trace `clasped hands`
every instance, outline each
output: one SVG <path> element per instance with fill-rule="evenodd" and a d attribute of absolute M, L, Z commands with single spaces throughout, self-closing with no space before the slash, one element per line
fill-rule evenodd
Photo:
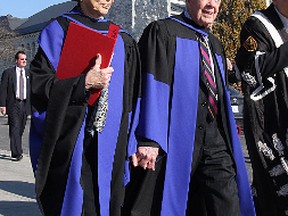
<path fill-rule="evenodd" d="M 110 81 L 112 74 L 114 71 L 113 67 L 110 66 L 106 68 L 100 69 L 100 68 L 102 61 L 102 56 L 99 54 L 97 54 L 97 57 L 95 61 L 95 65 L 87 72 L 85 80 L 85 87 L 87 90 L 92 89 L 102 89 L 108 85 Z"/>
<path fill-rule="evenodd" d="M 159 152 L 159 148 L 156 147 L 140 146 L 138 149 L 137 153 L 133 154 L 131 158 L 133 166 L 135 167 L 140 166 L 145 170 L 148 169 L 153 169 L 151 170 L 155 171 L 156 158 L 157 158 Z"/>

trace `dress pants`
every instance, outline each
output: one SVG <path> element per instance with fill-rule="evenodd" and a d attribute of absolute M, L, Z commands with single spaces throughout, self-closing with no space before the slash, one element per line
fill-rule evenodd
<path fill-rule="evenodd" d="M 238 192 L 236 181 L 236 177 L 235 164 L 230 151 L 222 133 L 220 131 L 216 121 L 206 125 L 206 128 L 203 139 L 196 136 L 192 170 L 188 202 L 186 215 L 209 216 L 236 216 L 240 215 Z"/>
<path fill-rule="evenodd" d="M 15 105 L 11 111 L 8 116 L 9 132 L 10 142 L 11 156 L 14 158 L 18 157 L 23 154 L 22 143 L 22 136 L 24 132 L 27 118 L 25 106 L 25 101 L 23 100 L 18 100 L 17 98 Z"/>

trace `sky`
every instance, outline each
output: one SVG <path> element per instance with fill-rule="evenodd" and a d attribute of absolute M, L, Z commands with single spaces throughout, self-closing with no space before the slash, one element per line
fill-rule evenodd
<path fill-rule="evenodd" d="M 62 3 L 70 0 L 0 0 L 0 16 L 5 16 L 9 14 L 15 17 L 22 18 L 27 18 L 44 9 L 55 4 Z"/>

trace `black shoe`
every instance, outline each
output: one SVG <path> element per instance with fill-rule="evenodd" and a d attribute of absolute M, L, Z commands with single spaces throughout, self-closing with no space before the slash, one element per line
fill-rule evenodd
<path fill-rule="evenodd" d="M 23 155 L 20 155 L 16 157 L 15 160 L 15 161 L 19 161 L 23 159 Z"/>

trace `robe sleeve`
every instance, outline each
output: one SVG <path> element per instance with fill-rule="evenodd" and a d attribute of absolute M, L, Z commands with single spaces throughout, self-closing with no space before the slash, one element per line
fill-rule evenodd
<path fill-rule="evenodd" d="M 288 57 L 288 42 L 283 43 L 279 48 L 275 48 L 275 47 L 272 41 L 268 39 L 268 34 L 265 29 L 262 23 L 254 18 L 250 18 L 244 25 L 241 32 L 240 38 L 241 46 L 237 54 L 236 59 L 237 64 L 241 72 L 244 71 L 253 71 L 255 67 L 255 59 L 256 55 L 260 55 L 257 57 L 259 66 L 260 73 L 263 79 L 270 77 L 282 71 L 286 67 L 288 66 L 287 55 Z"/>
<path fill-rule="evenodd" d="M 45 150 L 49 159 L 45 161 L 48 163 L 51 158 L 50 148 L 43 143 L 48 142 L 52 143 L 51 138 L 57 139 L 60 136 L 55 134 L 60 132 L 66 115 L 68 113 L 67 106 L 80 108 L 82 112 L 87 104 L 87 99 L 89 95 L 85 90 L 85 76 L 83 75 L 71 79 L 61 80 L 56 79 L 55 72 L 47 56 L 40 46 L 36 55 L 31 63 L 30 70 L 31 92 L 31 103 L 32 111 L 31 120 L 30 139 L 31 159 L 34 172 L 39 168 L 40 152 Z M 78 114 L 79 122 L 83 121 L 83 117 L 81 120 L 80 114 Z M 72 136 L 70 137 L 71 143 L 73 142 Z M 53 139 L 53 145 L 57 142 Z M 43 172 L 47 175 L 47 169 Z"/>
<path fill-rule="evenodd" d="M 57 87 L 65 89 L 68 91 L 69 88 L 73 88 L 73 93 L 70 99 L 72 103 L 80 103 L 87 102 L 87 93 L 85 90 L 85 75 L 81 75 L 77 77 L 64 80 L 58 80 L 55 75 L 55 70 L 51 66 L 48 59 L 43 51 L 40 47 L 33 61 L 32 61 L 30 70 L 31 74 L 31 83 L 32 81 L 31 90 L 31 95 L 32 111 L 44 111 L 47 109 L 48 103 L 52 89 Z M 71 86 L 70 84 L 73 78 L 78 85 Z"/>
<path fill-rule="evenodd" d="M 137 127 L 139 120 L 140 105 L 141 83 L 141 71 L 140 56 L 138 46 L 135 40 L 133 40 L 130 36 L 125 33 L 122 33 L 123 40 L 125 41 L 125 66 L 124 64 L 125 70 L 125 74 L 128 74 L 128 79 L 127 81 L 128 85 L 125 84 L 124 95 L 128 95 L 128 107 L 127 107 L 129 114 L 129 122 L 128 129 L 129 139 L 127 149 L 127 158 L 136 152 L 138 142 L 136 136 L 135 131 Z M 114 72 L 117 73 L 117 71 Z"/>
<path fill-rule="evenodd" d="M 85 90 L 85 75 L 62 80 L 58 80 L 55 75 L 55 71 L 51 65 L 49 60 L 44 51 L 40 47 L 31 65 L 30 71 L 31 75 L 31 94 L 32 116 L 31 128 L 32 134 L 30 140 L 31 149 L 33 148 L 31 159 L 34 170 L 36 175 L 36 194 L 40 197 L 49 181 L 46 180 L 49 178 L 49 173 L 56 176 L 60 173 L 67 173 L 67 169 L 81 125 L 83 121 L 87 104 L 87 94 Z M 57 163 L 63 165 L 53 169 L 55 174 L 51 173 L 50 166 Z M 59 186 L 65 184 L 63 179 L 59 181 Z"/>
<path fill-rule="evenodd" d="M 142 35 L 139 42 L 139 48 L 141 57 L 143 88 L 142 86 L 140 120 L 137 132 L 141 146 L 160 146 L 167 153 L 167 145 L 169 122 L 169 113 L 170 87 L 172 80 L 174 62 L 175 42 L 169 34 L 164 22 L 160 21 L 156 21 L 147 26 Z"/>
<path fill-rule="evenodd" d="M 138 43 L 141 57 L 142 67 L 142 74 L 148 73 L 152 73 L 156 80 L 170 85 L 172 77 L 170 72 L 173 68 L 174 64 L 174 56 L 175 42 L 170 39 L 171 36 L 168 31 L 166 27 L 164 22 L 158 21 L 160 22 L 154 22 L 149 25 L 144 31 Z M 168 73 L 163 73 L 164 70 Z"/>
<path fill-rule="evenodd" d="M 133 39 L 133 41 L 129 43 L 125 43 L 126 58 L 125 61 L 125 71 L 127 71 L 129 75 L 129 103 L 130 111 L 133 111 L 135 108 L 135 106 L 138 102 L 141 92 L 141 73 L 140 75 L 141 70 L 140 57 L 139 51 L 137 43 Z"/>

